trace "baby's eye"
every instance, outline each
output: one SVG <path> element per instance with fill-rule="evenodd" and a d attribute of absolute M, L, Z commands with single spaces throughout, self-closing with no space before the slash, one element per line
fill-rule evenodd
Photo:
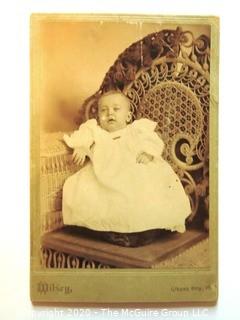
<path fill-rule="evenodd" d="M 114 111 L 117 111 L 121 109 L 118 107 L 114 107 Z"/>

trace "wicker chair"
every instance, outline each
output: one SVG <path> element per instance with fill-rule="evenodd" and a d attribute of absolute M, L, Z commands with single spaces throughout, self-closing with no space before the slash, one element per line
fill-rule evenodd
<path fill-rule="evenodd" d="M 191 203 L 192 213 L 187 220 L 187 230 L 198 230 L 197 236 L 190 238 L 183 246 L 180 242 L 179 246 L 186 247 L 187 242 L 191 245 L 207 235 L 206 231 L 208 223 L 208 130 L 209 104 L 210 40 L 205 34 L 196 39 L 191 32 L 178 28 L 174 30 L 164 30 L 149 35 L 127 48 L 117 59 L 106 75 L 99 90 L 85 101 L 79 114 L 78 123 L 97 116 L 97 100 L 102 93 L 114 89 L 121 90 L 130 100 L 134 119 L 145 117 L 158 122 L 157 131 L 161 136 L 166 145 L 163 156 L 171 165 L 180 178 Z M 76 253 L 76 244 L 74 250 L 72 243 L 86 240 L 76 240 L 75 231 L 64 228 L 61 214 L 62 186 L 67 177 L 77 171 L 77 167 L 71 162 L 71 150 L 66 147 L 62 140 L 63 132 L 51 134 L 47 134 L 42 137 L 41 160 L 41 222 L 43 238 L 42 245 L 42 256 L 44 265 L 50 267 L 66 267 L 70 268 L 89 267 L 104 267 L 109 265 L 109 261 L 106 257 L 108 248 L 104 249 L 102 254 L 90 253 L 91 249 Z M 110 263 L 114 267 L 131 265 L 131 263 L 122 264 L 117 258 L 115 263 Z M 65 242 L 65 246 L 60 249 L 57 243 Z"/>

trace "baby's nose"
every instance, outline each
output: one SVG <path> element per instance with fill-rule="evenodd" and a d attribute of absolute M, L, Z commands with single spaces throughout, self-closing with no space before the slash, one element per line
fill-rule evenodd
<path fill-rule="evenodd" d="M 114 114 L 114 112 L 113 108 L 109 108 L 108 113 L 109 116 Z"/>

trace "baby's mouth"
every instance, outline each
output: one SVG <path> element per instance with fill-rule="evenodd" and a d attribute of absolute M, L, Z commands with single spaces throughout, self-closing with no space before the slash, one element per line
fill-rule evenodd
<path fill-rule="evenodd" d="M 109 118 L 108 121 L 108 123 L 114 123 L 116 120 L 113 118 Z"/>

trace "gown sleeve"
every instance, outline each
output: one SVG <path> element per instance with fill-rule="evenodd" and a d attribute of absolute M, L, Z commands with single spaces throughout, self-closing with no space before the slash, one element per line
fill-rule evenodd
<path fill-rule="evenodd" d="M 142 118 L 144 119 L 136 120 L 132 123 L 133 128 L 137 131 L 138 139 L 139 142 L 137 147 L 139 153 L 141 152 L 145 152 L 153 156 L 154 158 L 159 159 L 161 158 L 164 147 L 164 143 L 158 134 L 154 131 L 157 125 L 157 123 L 148 119 Z"/>
<path fill-rule="evenodd" d="M 65 134 L 63 137 L 64 142 L 71 148 L 83 147 L 89 150 L 91 146 L 94 142 L 94 137 L 93 132 L 97 126 L 97 122 L 95 119 L 91 119 L 80 125 L 79 129 L 73 132 L 70 136 Z"/>

